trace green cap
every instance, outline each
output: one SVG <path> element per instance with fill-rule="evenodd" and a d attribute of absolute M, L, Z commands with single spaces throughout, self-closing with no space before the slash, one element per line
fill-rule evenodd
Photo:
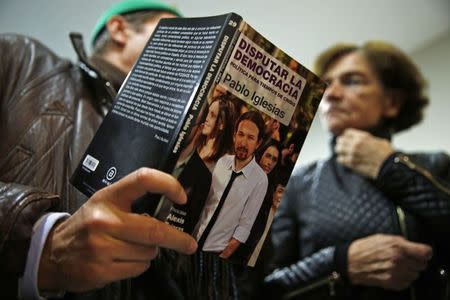
<path fill-rule="evenodd" d="M 155 0 L 127 0 L 116 3 L 104 12 L 98 20 L 93 30 L 92 35 L 91 44 L 93 45 L 95 41 L 100 33 L 105 27 L 110 18 L 116 15 L 122 15 L 134 12 L 141 11 L 158 11 L 171 13 L 179 17 L 182 17 L 181 13 L 174 7 L 166 3 Z"/>

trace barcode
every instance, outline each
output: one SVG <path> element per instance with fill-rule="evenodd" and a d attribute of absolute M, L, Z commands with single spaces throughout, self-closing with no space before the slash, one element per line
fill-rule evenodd
<path fill-rule="evenodd" d="M 87 155 L 83 162 L 83 166 L 84 166 L 90 170 L 93 171 L 96 169 L 99 163 L 99 160 L 98 160 L 93 157 L 89 155 Z"/>

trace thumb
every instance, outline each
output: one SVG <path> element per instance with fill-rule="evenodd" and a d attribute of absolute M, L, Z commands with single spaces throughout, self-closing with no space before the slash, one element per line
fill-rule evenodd
<path fill-rule="evenodd" d="M 407 240 L 403 240 L 402 247 L 403 250 L 405 251 L 406 255 L 414 259 L 423 261 L 427 261 L 431 258 L 433 253 L 432 248 L 428 245 L 421 243 L 412 242 Z"/>
<path fill-rule="evenodd" d="M 141 168 L 126 176 L 115 183 L 99 191 L 97 196 L 114 204 L 123 210 L 129 211 L 133 202 L 138 198 L 148 193 L 164 194 L 169 199 L 176 203 L 182 204 L 186 203 L 187 197 L 181 184 L 172 176 L 159 170 L 147 168 Z"/>

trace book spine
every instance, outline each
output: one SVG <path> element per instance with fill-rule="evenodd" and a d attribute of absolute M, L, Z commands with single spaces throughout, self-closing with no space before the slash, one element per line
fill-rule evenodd
<path fill-rule="evenodd" d="M 199 87 L 181 128 L 177 136 L 177 139 L 172 149 L 171 155 L 169 156 L 164 168 L 165 171 L 172 171 L 180 152 L 184 146 L 184 138 L 190 134 L 193 127 L 194 127 L 196 118 L 200 112 L 202 107 L 207 99 L 211 87 L 216 80 L 217 75 L 223 73 L 223 68 L 226 64 L 226 59 L 230 58 L 231 51 L 236 41 L 239 32 L 239 28 L 242 21 L 242 17 L 231 12 L 225 21 L 225 25 L 220 33 L 214 50 L 208 63 L 205 74 L 199 84 Z"/>
<path fill-rule="evenodd" d="M 239 17 L 239 20 L 235 20 L 229 21 L 229 24 L 237 25 L 235 26 L 239 29 L 237 30 L 236 30 L 230 43 L 225 54 L 224 54 L 218 71 L 215 78 L 215 83 L 219 82 L 225 69 L 232 54 L 234 48 L 237 42 L 240 32 L 241 29 L 245 23 L 240 16 L 236 16 Z"/>

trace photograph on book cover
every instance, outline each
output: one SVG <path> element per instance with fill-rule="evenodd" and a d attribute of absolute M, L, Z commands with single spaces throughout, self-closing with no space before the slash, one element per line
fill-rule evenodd
<path fill-rule="evenodd" d="M 169 201 L 162 201 L 158 211 L 159 217 L 181 230 L 191 234 L 197 239 L 199 250 L 218 253 L 234 262 L 254 266 L 263 246 L 285 187 L 297 159 L 324 90 L 324 84 L 312 73 L 266 39 L 243 21 L 239 35 L 218 73 L 189 134 L 185 140 L 173 172 L 187 192 L 188 200 L 186 205 L 169 205 Z"/>

